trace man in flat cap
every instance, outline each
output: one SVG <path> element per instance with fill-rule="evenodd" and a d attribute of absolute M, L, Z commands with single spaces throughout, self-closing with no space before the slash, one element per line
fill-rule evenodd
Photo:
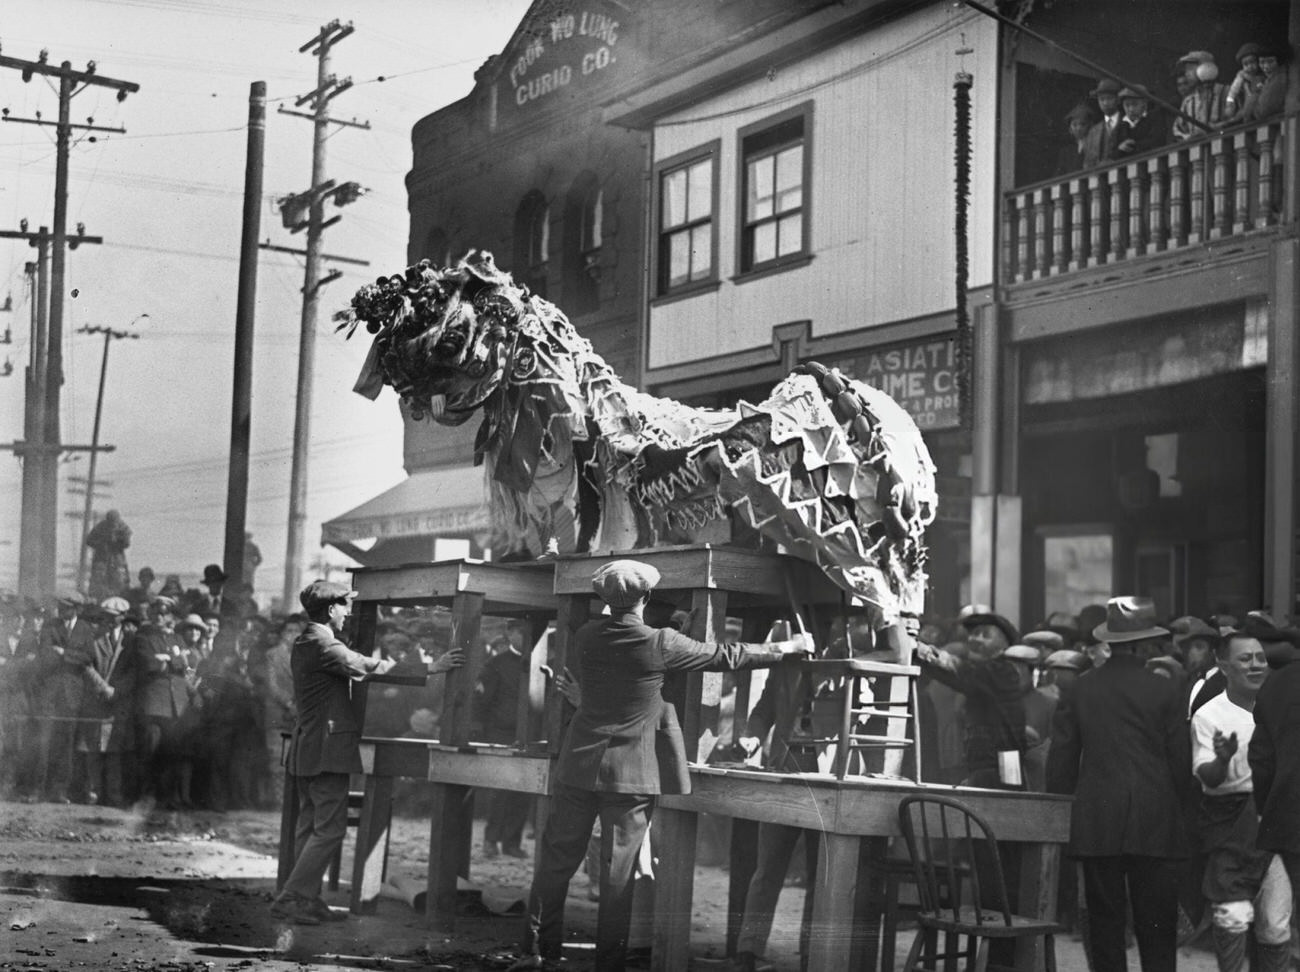
<path fill-rule="evenodd" d="M 86 600 L 78 591 L 67 591 L 56 597 L 57 618 L 43 626 L 40 635 L 39 683 L 36 688 L 38 709 L 41 715 L 54 717 L 41 721 L 39 732 L 39 749 L 44 778 L 44 795 L 49 801 L 68 803 L 74 795 L 81 796 L 79 781 L 74 778 L 74 747 L 75 717 L 79 714 L 84 692 L 84 671 L 91 661 L 95 636 L 94 627 L 83 615 Z"/>
<path fill-rule="evenodd" d="M 291 665 L 297 717 L 288 757 L 288 771 L 293 779 L 298 801 L 298 812 L 293 869 L 270 908 L 272 915 L 303 925 L 347 917 L 333 912 L 320 897 L 321 880 L 346 834 L 348 775 L 362 772 L 359 743 L 362 730 L 351 703 L 351 683 L 389 671 L 397 662 L 352 651 L 338 638 L 357 592 L 337 583 L 316 579 L 298 596 L 309 621 L 292 646 Z M 452 651 L 429 663 L 428 673 L 445 672 L 463 661 L 462 652 Z"/>
<path fill-rule="evenodd" d="M 786 657 L 808 655 L 812 646 L 806 636 L 762 644 L 700 643 L 675 630 L 651 628 L 642 615 L 660 576 L 654 566 L 631 560 L 617 560 L 600 567 L 592 577 L 593 589 L 610 608 L 608 615 L 589 622 L 577 632 L 574 645 L 580 698 L 555 768 L 552 803 L 529 898 L 529 917 L 525 937 L 526 956 L 514 968 L 544 968 L 561 957 L 564 910 L 568 882 L 582 862 L 595 819 L 600 818 L 602 870 L 595 959 L 596 970 L 621 970 L 625 963 L 632 902 L 633 870 L 648 826 L 656 794 L 690 792 L 684 742 L 674 707 L 661 696 L 665 675 L 673 671 L 724 671 L 773 666 Z"/>
<path fill-rule="evenodd" d="M 126 760 L 134 748 L 134 698 L 138 668 L 132 639 L 125 634 L 123 619 L 132 606 L 125 598 L 113 595 L 99 604 L 99 634 L 94 643 L 92 663 L 85 670 L 88 687 L 82 706 L 77 731 L 77 750 L 85 754 L 90 802 L 122 807 L 126 805 Z"/>

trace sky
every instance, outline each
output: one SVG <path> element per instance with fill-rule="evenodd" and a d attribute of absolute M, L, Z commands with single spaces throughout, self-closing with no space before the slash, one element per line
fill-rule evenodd
<path fill-rule="evenodd" d="M 64 312 L 63 442 L 90 442 L 105 338 L 75 332 L 85 325 L 136 331 L 140 337 L 111 342 L 99 441 L 116 447 L 98 459 L 96 510 L 117 509 L 134 533 L 127 559 L 132 574 L 145 565 L 193 584 L 205 564 L 222 561 L 229 444 L 233 349 L 250 83 L 265 80 L 268 99 L 261 240 L 302 250 L 306 239 L 283 228 L 274 200 L 309 188 L 313 124 L 279 111 L 316 86 L 316 58 L 298 50 L 335 18 L 356 30 L 331 49 L 331 71 L 355 84 L 330 104 L 334 117 L 370 123 L 369 130 L 334 125 L 326 149 L 326 178 L 358 181 L 370 191 L 349 207 L 324 235 L 324 252 L 371 262 L 370 267 L 326 263 L 344 275 L 321 290 L 314 372 L 303 576 L 319 574 L 312 562 L 351 563 L 336 550 L 319 548 L 320 525 L 402 480 L 402 426 L 390 388 L 373 403 L 350 392 L 368 347 L 364 330 L 347 342 L 330 319 L 364 282 L 405 267 L 408 224 L 404 179 L 411 165 L 410 130 L 418 119 L 469 94 L 477 67 L 504 47 L 530 4 L 525 0 L 344 0 L 337 5 L 305 0 L 6 0 L 0 32 L 2 54 L 32 60 L 45 48 L 52 63 L 95 61 L 98 74 L 141 86 L 120 103 L 111 88 L 88 87 L 72 100 L 72 122 L 126 128 L 125 134 L 75 132 L 69 167 L 68 224 L 105 241 L 68 252 Z M 303 273 L 302 257 L 261 251 L 257 289 L 248 526 L 264 558 L 254 580 L 265 606 L 283 585 Z M 55 164 L 54 127 L 0 123 L 0 229 L 52 225 Z M 13 341 L 0 349 L 14 371 L 0 380 L 0 443 L 23 438 L 23 370 L 30 354 L 31 296 L 23 267 L 37 252 L 22 240 L 0 240 L 0 306 L 12 295 L 12 310 L 0 316 Z M 18 459 L 0 451 L 0 589 L 17 587 L 21 471 Z M 0 69 L 0 105 L 16 117 L 57 118 L 57 84 Z M 60 494 L 60 561 L 76 563 L 84 497 L 68 491 L 88 473 L 88 456 L 65 456 Z"/>

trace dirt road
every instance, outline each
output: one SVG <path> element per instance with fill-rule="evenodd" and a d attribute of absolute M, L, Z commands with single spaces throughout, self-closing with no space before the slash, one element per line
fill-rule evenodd
<path fill-rule="evenodd" d="M 471 871 L 478 892 L 463 892 L 455 937 L 430 933 L 417 913 L 406 902 L 381 898 L 375 915 L 312 927 L 286 925 L 268 914 L 275 878 L 279 815 L 267 812 L 193 813 L 136 813 L 89 806 L 0 803 L 0 971 L 45 972 L 82 969 L 118 972 L 282 972 L 310 969 L 477 970 L 500 968 L 499 957 L 518 941 L 522 919 L 516 914 L 498 915 L 487 908 L 523 898 L 531 872 L 531 860 L 473 857 Z M 698 956 L 720 956 L 726 927 L 727 873 L 717 866 L 697 868 L 691 951 Z M 422 883 L 427 863 L 427 821 L 397 818 L 389 858 L 389 876 Z M 588 899 L 582 873 L 572 883 L 568 906 L 568 964 L 577 972 L 589 969 L 596 905 Z M 782 898 L 768 953 L 780 972 L 798 970 L 797 940 L 802 891 L 788 887 Z M 1064 972 L 1086 970 L 1079 943 L 1065 935 L 1058 942 L 1058 967 Z M 1207 952 L 1182 951 L 1179 970 L 1197 972 L 1215 967 Z M 347 906 L 347 882 L 325 898 L 338 909 Z M 912 933 L 900 933 L 898 968 Z"/>

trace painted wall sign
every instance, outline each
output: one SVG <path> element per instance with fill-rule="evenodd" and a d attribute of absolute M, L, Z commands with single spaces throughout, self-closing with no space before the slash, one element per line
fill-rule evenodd
<path fill-rule="evenodd" d="M 508 61 L 499 103 L 522 111 L 543 106 L 557 94 L 576 85 L 597 83 L 618 61 L 617 52 L 623 26 L 616 16 L 592 6 L 582 8 L 539 21 Z"/>
<path fill-rule="evenodd" d="M 885 391 L 909 412 L 919 428 L 923 430 L 953 428 L 961 425 L 955 371 L 956 357 L 954 339 L 942 338 L 923 342 L 855 353 L 825 362 L 852 377 Z"/>

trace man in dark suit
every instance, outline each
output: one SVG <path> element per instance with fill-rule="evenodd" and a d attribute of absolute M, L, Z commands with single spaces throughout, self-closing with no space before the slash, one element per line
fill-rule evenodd
<path fill-rule="evenodd" d="M 1125 87 L 1118 95 L 1125 115 L 1115 130 L 1114 158 L 1119 158 L 1146 153 L 1161 147 L 1167 143 L 1161 124 L 1149 113 L 1150 95 L 1142 86 Z"/>
<path fill-rule="evenodd" d="M 529 898 L 529 918 L 525 938 L 526 957 L 513 968 L 541 968 L 561 958 L 564 906 L 568 884 L 584 857 L 595 819 L 601 819 L 602 867 L 595 958 L 596 970 L 624 969 L 632 903 L 633 872 L 657 794 L 690 792 L 684 742 L 674 707 L 660 693 L 669 671 L 721 671 L 774 666 L 784 657 L 807 655 L 812 646 L 805 636 L 760 645 L 700 643 L 672 629 L 651 629 L 643 619 L 644 609 L 661 576 L 654 566 L 622 559 L 602 566 L 593 576 L 593 589 L 611 609 L 609 615 L 589 622 L 577 632 L 575 643 L 580 699 L 555 768 L 552 803 Z"/>
<path fill-rule="evenodd" d="M 131 608 L 125 597 L 106 598 L 99 606 L 100 632 L 94 643 L 93 662 L 84 672 L 89 686 L 83 702 L 77 736 L 77 749 L 85 753 L 91 801 L 120 807 L 126 805 L 125 771 L 128 754 L 133 751 L 135 738 L 134 711 L 138 666 L 132 638 L 124 632 L 123 618 Z"/>
<path fill-rule="evenodd" d="M 1146 654 L 1163 654 L 1169 633 L 1155 624 L 1155 608 L 1149 598 L 1115 597 L 1107 603 L 1107 620 L 1092 632 L 1112 649 L 1108 662 L 1079 678 L 1063 693 L 1054 718 L 1047 768 L 1048 792 L 1074 794 L 1069 853 L 1080 860 L 1090 921 L 1086 942 L 1094 969 L 1125 969 L 1125 918 L 1130 901 L 1143 972 L 1174 972 L 1176 965 L 1177 899 L 1181 860 L 1189 853 L 1183 806 L 1191 783 L 1190 742 L 1181 695 L 1175 683 L 1143 667 Z"/>
<path fill-rule="evenodd" d="M 1256 847 L 1272 851 L 1281 857 L 1293 889 L 1300 888 L 1300 703 L 1300 660 L 1295 660 L 1300 642 L 1300 632 L 1293 628 L 1276 629 L 1271 636 L 1276 642 L 1286 642 L 1291 650 L 1277 653 L 1292 656 L 1293 660 L 1275 667 L 1256 697 L 1254 712 L 1255 729 L 1248 748 L 1255 806 L 1260 816 Z"/>
<path fill-rule="evenodd" d="M 347 916 L 334 913 L 319 896 L 322 878 L 346 834 L 347 801 L 349 774 L 363 772 L 359 746 L 361 729 L 351 702 L 351 682 L 390 671 L 395 661 L 352 652 L 338 637 L 357 593 L 340 584 L 317 579 L 307 586 L 298 596 L 309 620 L 292 647 L 291 664 L 297 717 L 288 758 L 288 772 L 293 778 L 298 800 L 294 867 L 270 909 L 272 915 L 303 925 Z M 454 650 L 429 663 L 429 673 L 444 672 L 461 662 L 463 655 Z"/>
<path fill-rule="evenodd" d="M 1083 168 L 1094 168 L 1107 163 L 1113 159 L 1116 144 L 1115 135 L 1122 116 L 1118 95 L 1123 86 L 1110 79 L 1102 79 L 1090 94 L 1096 99 L 1101 117 L 1089 130 L 1085 138 L 1082 160 Z"/>
<path fill-rule="evenodd" d="M 84 780 L 75 779 L 74 772 L 75 719 L 79 714 L 84 693 L 84 670 L 92 661 L 95 632 L 92 624 L 81 615 L 85 604 L 85 598 L 78 592 L 67 592 L 57 597 L 57 619 L 42 626 L 39 645 L 39 680 L 35 688 L 38 715 L 46 717 L 41 721 L 38 738 L 45 798 L 53 802 L 68 803 L 74 794 L 80 798 L 85 792 Z"/>

